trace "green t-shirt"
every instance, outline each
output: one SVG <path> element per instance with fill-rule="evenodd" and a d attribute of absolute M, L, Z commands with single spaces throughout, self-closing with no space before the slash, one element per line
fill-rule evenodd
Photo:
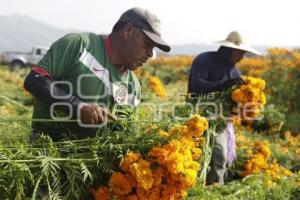
<path fill-rule="evenodd" d="M 37 65 L 46 70 L 52 77 L 56 81 L 55 84 L 69 94 L 79 97 L 83 102 L 92 103 L 97 103 L 106 107 L 111 110 L 114 105 L 121 105 L 133 107 L 137 106 L 140 101 L 140 85 L 133 71 L 129 71 L 122 75 L 115 66 L 110 61 L 107 54 L 103 37 L 92 33 L 72 33 L 65 36 L 54 43 L 43 58 Z M 94 132 L 94 128 L 83 128 L 76 123 L 48 122 L 33 122 L 32 127 L 33 131 L 41 132 L 45 132 L 54 138 L 56 134 L 65 133 L 75 133 L 79 135 L 85 135 L 85 132 Z M 56 112 L 51 112 L 50 106 L 37 99 L 33 113 L 33 119 L 51 119 L 51 113 L 54 117 Z"/>

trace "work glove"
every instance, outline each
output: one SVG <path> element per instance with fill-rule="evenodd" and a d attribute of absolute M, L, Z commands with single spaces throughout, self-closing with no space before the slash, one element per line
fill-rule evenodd
<path fill-rule="evenodd" d="M 226 89 L 233 87 L 235 85 L 240 85 L 245 83 L 241 77 L 237 77 L 239 78 L 230 79 L 226 81 L 225 82 L 224 84 Z"/>

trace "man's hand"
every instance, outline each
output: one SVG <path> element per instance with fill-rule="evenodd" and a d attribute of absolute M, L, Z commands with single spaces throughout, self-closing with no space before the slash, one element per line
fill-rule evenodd
<path fill-rule="evenodd" d="M 233 79 L 236 84 L 236 85 L 240 85 L 245 84 L 245 81 L 240 77 Z"/>
<path fill-rule="evenodd" d="M 237 77 L 239 78 L 231 79 L 227 80 L 224 84 L 225 84 L 225 88 L 227 89 L 233 87 L 235 85 L 240 85 L 245 83 L 243 79 L 241 77 Z"/>
<path fill-rule="evenodd" d="M 117 119 L 114 115 L 107 111 L 102 107 L 96 104 L 92 104 L 80 103 L 78 107 L 78 111 L 80 114 L 80 119 L 82 123 L 87 124 L 100 124 L 104 122 L 105 120 L 110 119 L 114 121 L 118 120 Z"/>

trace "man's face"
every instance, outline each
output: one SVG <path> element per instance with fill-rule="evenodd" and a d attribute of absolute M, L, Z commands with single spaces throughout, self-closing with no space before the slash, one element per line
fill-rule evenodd
<path fill-rule="evenodd" d="M 244 56 L 246 52 L 242 50 L 235 49 L 232 51 L 231 60 L 233 63 L 234 64 L 238 63 Z"/>
<path fill-rule="evenodd" d="M 129 33 L 127 38 L 126 39 L 124 50 L 124 62 L 126 69 L 133 70 L 137 69 L 140 66 L 148 60 L 148 58 L 153 56 L 153 49 L 155 46 L 154 42 L 151 41 L 143 32 L 143 31 L 133 26 L 131 26 L 130 33 Z"/>

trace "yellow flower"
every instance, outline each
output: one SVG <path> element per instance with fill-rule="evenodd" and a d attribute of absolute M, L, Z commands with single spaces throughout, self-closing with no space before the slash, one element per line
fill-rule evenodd
<path fill-rule="evenodd" d="M 268 163 L 267 162 L 270 156 L 271 152 L 269 148 L 269 145 L 267 141 L 255 141 L 254 144 L 254 148 L 252 153 L 251 151 L 251 158 L 244 163 L 243 168 L 244 166 L 244 172 L 240 175 L 245 176 L 252 174 L 259 173 L 266 169 L 268 167 Z"/>
<path fill-rule="evenodd" d="M 186 169 L 183 173 L 184 181 L 189 187 L 194 186 L 196 183 L 197 175 L 197 171 L 195 170 L 190 169 Z"/>
<path fill-rule="evenodd" d="M 138 187 L 140 187 L 146 190 L 150 189 L 152 186 L 154 182 L 154 180 L 150 166 L 150 164 L 149 162 L 142 159 L 140 159 L 137 163 L 133 163 L 130 167 L 130 171 L 133 177 L 136 179 Z"/>
<path fill-rule="evenodd" d="M 267 175 L 269 175 L 272 179 L 277 180 L 283 178 L 281 177 L 285 177 L 293 175 L 293 173 L 285 168 L 279 165 L 275 159 L 267 168 L 265 171 Z"/>
<path fill-rule="evenodd" d="M 193 136 L 200 137 L 203 133 L 204 131 L 208 129 L 208 123 L 207 119 L 198 115 L 193 115 L 186 123 L 186 124 L 188 128 L 189 133 L 187 133 L 191 136 Z"/>
<path fill-rule="evenodd" d="M 168 131 L 168 134 L 170 137 L 176 135 L 183 136 L 187 136 L 189 135 L 189 131 L 187 126 L 185 125 L 177 125 L 173 127 Z"/>
<path fill-rule="evenodd" d="M 165 161 L 166 167 L 167 167 L 169 172 L 176 174 L 182 172 L 184 169 L 184 158 L 182 154 L 173 152 L 174 153 L 170 154 L 168 159 L 166 159 L 166 163 Z"/>
<path fill-rule="evenodd" d="M 130 152 L 128 153 L 127 153 L 125 157 L 122 160 L 120 164 L 120 168 L 124 171 L 126 172 L 129 171 L 130 167 L 130 165 L 131 165 L 135 162 L 137 162 L 140 158 L 140 154 L 138 153 Z"/>
<path fill-rule="evenodd" d="M 271 154 L 270 147 L 269 149 L 269 144 L 265 139 L 264 141 L 260 142 L 262 141 L 255 141 L 254 146 L 255 146 L 255 150 L 257 153 L 261 153 L 264 156 L 265 160 L 268 160 Z"/>
<path fill-rule="evenodd" d="M 169 133 L 161 129 L 158 131 L 158 132 L 160 136 L 165 137 L 170 137 Z"/>
<path fill-rule="evenodd" d="M 195 147 L 199 147 L 206 143 L 206 139 L 203 137 L 198 137 L 200 138 L 195 138 L 194 141 Z"/>
<path fill-rule="evenodd" d="M 192 148 L 192 152 L 193 160 L 198 160 L 202 154 L 202 152 L 200 148 Z"/>
<path fill-rule="evenodd" d="M 165 98 L 166 96 L 166 92 L 162 83 L 159 78 L 155 77 L 156 76 L 151 76 L 149 79 L 148 83 L 150 87 L 154 92 L 156 95 L 162 98 Z"/>
<path fill-rule="evenodd" d="M 242 77 L 245 82 L 246 85 L 251 85 L 251 86 L 260 90 L 264 90 L 266 85 L 266 83 L 263 79 L 259 78 L 256 78 L 248 76 L 244 76 Z"/>

